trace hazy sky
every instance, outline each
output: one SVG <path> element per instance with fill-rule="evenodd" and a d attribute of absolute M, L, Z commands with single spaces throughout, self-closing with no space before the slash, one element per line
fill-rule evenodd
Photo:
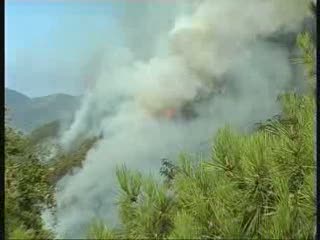
<path fill-rule="evenodd" d="M 17 90 L 32 97 L 47 95 L 53 93 L 61 92 L 73 94 L 78 94 L 84 91 L 86 81 L 90 81 L 90 76 L 94 70 L 92 67 L 92 60 L 101 50 L 106 44 L 119 44 L 121 39 L 118 34 L 115 22 L 117 12 L 114 4 L 110 1 L 91 1 L 87 2 L 70 0 L 68 1 L 41 0 L 36 1 L 28 0 L 6 0 L 5 5 L 5 86 Z"/>

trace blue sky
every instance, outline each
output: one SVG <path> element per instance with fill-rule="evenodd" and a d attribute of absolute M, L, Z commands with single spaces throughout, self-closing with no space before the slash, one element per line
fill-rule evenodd
<path fill-rule="evenodd" d="M 72 94 L 77 94 L 82 93 L 85 87 L 85 81 L 90 75 L 90 62 L 103 46 L 107 44 L 119 44 L 121 40 L 117 31 L 115 19 L 116 19 L 117 9 L 113 3 L 108 1 L 98 2 L 61 1 L 45 0 L 40 1 L 22 0 L 7 0 L 5 3 L 5 86 L 17 90 L 32 97 L 46 95 L 61 92 Z"/>

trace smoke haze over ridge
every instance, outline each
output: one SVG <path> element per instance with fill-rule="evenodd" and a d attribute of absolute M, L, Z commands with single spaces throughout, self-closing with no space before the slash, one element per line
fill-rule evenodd
<path fill-rule="evenodd" d="M 117 186 L 114 171 L 116 166 L 125 163 L 128 167 L 148 172 L 157 172 L 160 166 L 160 159 L 166 157 L 173 159 L 182 151 L 197 152 L 201 143 L 210 141 L 218 129 L 228 124 L 242 129 L 279 113 L 279 106 L 275 100 L 278 94 L 290 87 L 294 78 L 289 48 L 282 43 L 267 38 L 279 32 L 283 33 L 298 32 L 302 22 L 308 14 L 308 2 L 297 0 L 272 0 L 268 1 L 256 0 L 203 0 L 205 1 L 175 2 L 174 11 L 162 13 L 171 17 L 172 21 L 155 24 L 152 28 L 152 21 L 148 21 L 156 10 L 151 2 L 137 3 L 146 5 L 140 9 L 131 11 L 130 3 L 123 2 L 127 18 L 121 20 L 124 28 L 134 26 L 137 12 L 141 15 L 137 21 L 146 21 L 146 29 L 136 28 L 133 32 L 127 31 L 127 47 L 112 48 L 106 47 L 106 54 L 102 54 L 94 83 L 86 95 L 73 123 L 61 138 L 61 144 L 67 150 L 81 137 L 98 136 L 102 133 L 103 137 L 88 153 L 83 168 L 73 175 L 64 177 L 58 184 L 57 197 L 57 225 L 55 229 L 60 237 L 76 238 L 83 237 L 83 230 L 94 217 L 99 217 L 111 223 L 117 222 L 114 204 Z M 222 81 L 225 86 L 225 91 L 205 101 L 196 103 L 195 107 L 198 117 L 188 121 L 163 119 L 155 117 L 155 113 L 170 108 L 180 109 L 187 102 L 193 102 L 200 96 L 209 96 Z"/>

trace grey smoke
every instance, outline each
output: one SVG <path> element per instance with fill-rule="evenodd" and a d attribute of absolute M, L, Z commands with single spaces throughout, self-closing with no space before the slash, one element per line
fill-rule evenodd
<path fill-rule="evenodd" d="M 76 238 L 83 237 L 86 227 L 94 217 L 99 217 L 111 225 L 118 223 L 115 206 L 117 187 L 114 171 L 115 167 L 124 163 L 130 168 L 156 173 L 160 166 L 160 159 L 166 157 L 174 160 L 180 151 L 195 152 L 200 151 L 202 143 L 209 144 L 217 130 L 225 125 L 230 124 L 240 129 L 246 129 L 256 122 L 264 120 L 278 113 L 280 109 L 275 100 L 279 93 L 291 87 L 294 72 L 290 60 L 290 48 L 281 42 L 267 39 L 280 31 L 285 34 L 299 31 L 303 20 L 308 14 L 308 2 L 299 0 L 205 0 L 203 1 L 190 1 L 186 7 L 184 2 L 176 2 L 174 17 L 172 24 L 155 24 L 154 28 L 150 28 L 155 33 L 168 29 L 167 34 L 158 34 L 153 40 L 147 37 L 144 29 L 136 28 L 134 32 L 128 32 L 128 41 L 133 43 L 128 48 L 116 49 L 109 49 L 102 62 L 101 68 L 93 86 L 87 94 L 71 126 L 63 135 L 61 143 L 67 150 L 81 137 L 97 136 L 103 132 L 103 138 L 88 153 L 83 167 L 74 174 L 63 178 L 57 185 L 57 223 L 55 230 L 59 237 Z M 199 117 L 189 121 L 181 120 L 172 121 L 154 117 L 154 113 L 170 107 L 180 108 L 186 101 L 194 101 L 199 95 L 208 96 L 222 80 L 226 88 L 223 94 L 218 94 L 206 101 L 194 104 Z M 129 20 L 132 21 L 129 2 L 126 8 Z M 149 41 L 161 41 L 161 47 L 157 44 L 147 45 Z M 147 15 L 144 21 L 148 21 L 152 18 Z"/>
<path fill-rule="evenodd" d="M 164 1 L 151 1 L 147 0 L 133 1 L 120 0 L 115 1 L 118 5 L 120 13 L 118 17 L 119 21 L 119 27 L 124 38 L 126 47 L 128 47 L 136 59 L 143 60 L 148 60 L 156 55 L 163 55 L 166 53 L 165 40 L 167 34 L 174 24 L 177 14 L 184 13 L 190 13 L 196 1 L 184 1 L 182 5 L 180 1 L 176 0 Z M 143 42 L 143 47 L 140 46 Z"/>

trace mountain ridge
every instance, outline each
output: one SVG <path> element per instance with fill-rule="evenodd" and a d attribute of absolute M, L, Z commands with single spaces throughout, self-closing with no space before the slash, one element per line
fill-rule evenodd
<path fill-rule="evenodd" d="M 23 132 L 28 133 L 43 125 L 51 122 L 56 121 L 70 122 L 72 119 L 75 112 L 79 106 L 81 98 L 81 96 L 75 96 L 63 93 L 57 93 L 45 96 L 31 98 L 24 94 L 18 91 L 9 88 L 5 88 L 5 105 L 9 108 L 9 112 L 10 124 L 14 127 Z"/>

